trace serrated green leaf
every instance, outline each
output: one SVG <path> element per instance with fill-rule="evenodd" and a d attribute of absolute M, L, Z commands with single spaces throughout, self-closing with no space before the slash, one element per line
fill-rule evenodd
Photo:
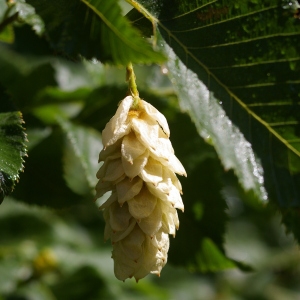
<path fill-rule="evenodd" d="M 19 179 L 19 174 L 23 169 L 23 165 L 24 161 L 23 158 L 26 153 L 26 135 L 23 128 L 22 124 L 24 123 L 20 112 L 16 111 L 2 112 L 5 110 L 1 110 L 1 106 L 4 107 L 4 102 L 9 101 L 3 97 L 5 96 L 1 94 L 0 101 L 3 101 L 0 106 L 0 204 L 6 195 L 10 194 L 14 188 L 16 183 Z"/>
<path fill-rule="evenodd" d="M 236 126 L 234 126 L 217 100 L 201 81 L 199 81 L 196 74 L 186 68 L 183 64 L 169 47 L 165 45 L 166 52 L 169 58 L 167 65 L 170 73 L 170 77 L 177 91 L 182 109 L 190 115 L 195 124 L 200 135 L 208 142 L 214 146 L 226 170 L 233 169 L 243 187 L 247 190 L 252 189 L 259 198 L 265 200 L 267 196 L 264 186 L 263 171 L 259 161 L 257 160 L 250 144 Z M 230 144 L 228 141 L 230 138 Z"/>
<path fill-rule="evenodd" d="M 141 37 L 138 31 L 131 26 L 127 19 L 121 15 L 121 10 L 117 0 L 84 1 L 72 0 L 56 0 L 51 2 L 51 5 L 44 1 L 34 0 L 27 0 L 27 2 L 34 6 L 37 12 L 43 19 L 45 23 L 46 32 L 52 46 L 56 51 L 73 58 L 78 59 L 78 54 L 90 59 L 96 58 L 103 62 L 112 62 L 116 64 L 126 64 L 130 61 L 134 63 L 147 63 L 160 62 L 164 60 L 164 56 L 160 53 L 154 51 L 149 43 Z"/>
<path fill-rule="evenodd" d="M 174 77 L 177 82 L 185 84 L 188 82 L 177 77 L 187 77 L 185 70 L 192 73 L 196 82 L 200 82 L 207 96 L 205 100 L 212 111 L 211 119 L 222 130 L 223 120 L 231 120 L 239 129 L 253 148 L 263 167 L 264 183 L 269 197 L 277 206 L 285 208 L 300 207 L 300 153 L 299 143 L 300 139 L 299 122 L 300 116 L 299 45 L 300 26 L 288 1 L 255 1 L 238 3 L 230 0 L 222 1 L 178 1 L 168 10 L 169 1 L 164 1 L 159 8 L 150 1 L 138 1 L 140 10 L 153 21 L 157 21 L 159 29 L 166 42 L 170 45 L 186 69 L 179 69 L 175 59 L 173 65 L 178 69 Z M 247 187 L 246 182 L 240 175 L 241 167 L 249 165 L 252 170 L 252 178 L 257 177 L 256 185 L 262 184 L 257 162 L 253 165 L 254 154 L 250 148 L 249 156 L 240 151 L 234 155 L 238 164 L 243 164 L 234 168 L 241 182 Z M 185 102 L 195 121 L 200 124 L 204 132 L 207 128 L 206 124 L 200 120 L 203 98 L 198 98 L 199 105 L 195 105 L 196 94 L 192 99 L 188 93 Z M 236 142 L 236 131 L 231 134 L 224 132 L 223 140 L 235 147 L 240 146 Z M 222 106 L 228 117 L 223 114 L 218 114 L 215 107 L 218 103 Z M 189 86 L 182 86 L 192 94 L 193 86 L 191 81 Z M 228 158 L 230 154 L 225 154 L 221 147 L 218 152 Z M 142 10 L 147 5 L 147 11 Z"/>

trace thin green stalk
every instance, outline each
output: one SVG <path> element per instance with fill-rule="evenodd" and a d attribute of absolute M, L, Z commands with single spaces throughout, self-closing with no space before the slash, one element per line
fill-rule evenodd
<path fill-rule="evenodd" d="M 136 83 L 136 77 L 133 68 L 132 63 L 129 63 L 126 68 L 126 78 L 128 82 L 129 92 L 133 98 L 134 100 L 132 106 L 133 109 L 136 109 L 139 105 L 140 98 Z"/>

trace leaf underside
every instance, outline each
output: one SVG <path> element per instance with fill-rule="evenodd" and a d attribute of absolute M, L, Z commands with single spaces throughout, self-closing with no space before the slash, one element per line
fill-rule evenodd
<path fill-rule="evenodd" d="M 197 74 L 199 78 L 221 103 L 228 116 L 239 128 L 251 145 L 261 160 L 264 171 L 264 178 L 269 197 L 282 207 L 300 206 L 300 122 L 300 64 L 299 49 L 300 21 L 294 17 L 293 12 L 277 1 L 254 1 L 242 4 L 227 0 L 228 1 L 197 1 L 198 5 L 193 1 L 178 2 L 173 8 L 173 18 L 164 19 L 164 8 L 162 8 L 158 21 L 159 29 L 165 40 L 172 48 L 186 66 Z"/>

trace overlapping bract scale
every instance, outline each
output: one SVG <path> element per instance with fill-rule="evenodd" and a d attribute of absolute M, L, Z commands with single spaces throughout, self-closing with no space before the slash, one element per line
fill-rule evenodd
<path fill-rule="evenodd" d="M 102 133 L 104 147 L 99 156 L 99 162 L 103 162 L 97 174 L 99 181 L 96 187 L 96 198 L 100 197 L 110 190 L 112 194 L 99 208 L 104 210 L 105 227 L 104 238 L 111 240 L 113 246 L 112 257 L 114 261 L 114 269 L 116 277 L 121 280 L 134 277 L 137 281 L 150 273 L 160 275 L 161 270 L 167 261 L 167 254 L 169 247 L 169 234 L 174 235 L 179 226 L 179 222 L 176 208 L 183 210 L 184 208 L 181 196 L 182 191 L 181 184 L 174 173 L 186 176 L 184 168 L 175 155 L 169 138 L 170 132 L 166 118 L 150 104 L 142 100 L 133 109 L 133 98 L 129 96 L 120 102 L 116 113 L 107 124 Z"/>

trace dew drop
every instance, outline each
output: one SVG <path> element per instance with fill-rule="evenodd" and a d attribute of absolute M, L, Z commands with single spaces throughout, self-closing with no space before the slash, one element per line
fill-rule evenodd
<path fill-rule="evenodd" d="M 168 74 L 168 69 L 167 68 L 163 66 L 161 70 L 164 75 Z"/>

